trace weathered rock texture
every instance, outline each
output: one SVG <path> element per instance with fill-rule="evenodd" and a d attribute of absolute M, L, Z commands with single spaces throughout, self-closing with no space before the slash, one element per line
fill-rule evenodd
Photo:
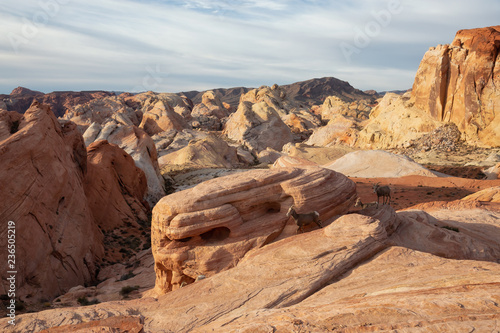
<path fill-rule="evenodd" d="M 49 107 L 35 102 L 22 116 L 14 112 L 2 112 L 0 130 L 0 183 L 2 187 L 2 197 L 0 204 L 1 235 L 5 235 L 0 241 L 0 246 L 7 251 L 7 221 L 15 221 L 16 247 L 15 269 L 8 269 L 6 258 L 0 261 L 2 281 L 5 281 L 7 271 L 17 270 L 16 280 L 17 284 L 16 296 L 31 301 L 47 300 L 78 284 L 91 283 L 95 277 L 98 260 L 103 257 L 102 234 L 95 223 L 85 195 L 83 183 L 87 167 L 87 156 L 82 137 L 77 130 L 76 125 L 70 122 L 59 123 Z M 1 283 L 0 294 L 6 294 L 6 284 Z"/>
<path fill-rule="evenodd" d="M 191 140 L 186 147 L 160 157 L 158 161 L 161 168 L 162 167 L 167 164 L 180 165 L 187 167 L 215 167 L 230 168 L 237 167 L 240 163 L 237 154 L 237 149 L 228 145 L 225 141 L 214 136 L 208 136 L 207 138 L 198 140 Z"/>
<path fill-rule="evenodd" d="M 200 275 L 210 276 L 235 266 L 246 253 L 253 248 L 258 248 L 273 241 L 282 235 L 287 224 L 286 211 L 294 203 L 298 212 L 318 211 L 323 222 L 335 215 L 345 213 L 355 198 L 355 184 L 344 176 L 327 169 L 313 167 L 309 169 L 291 169 L 259 170 L 236 174 L 205 182 L 191 189 L 175 193 L 163 198 L 154 208 L 152 226 L 152 245 L 156 264 L 155 268 L 157 277 L 156 286 L 158 292 L 163 293 L 176 289 L 184 282 L 191 283 Z M 295 225 L 290 232 L 295 233 L 297 227 Z"/>
<path fill-rule="evenodd" d="M 376 107 L 371 111 L 370 116 L 359 133 L 359 138 L 356 143 L 358 147 L 373 149 L 381 149 L 401 147 L 406 145 L 413 140 L 417 139 L 424 134 L 430 132 L 443 124 L 434 119 L 424 111 L 416 107 L 411 105 L 409 93 L 401 96 L 391 93 L 387 93 Z"/>
<path fill-rule="evenodd" d="M 146 176 L 148 189 L 146 200 L 152 208 L 165 194 L 165 182 L 159 170 L 158 159 L 156 147 L 154 142 L 148 134 L 141 129 L 135 126 L 127 126 L 119 124 L 114 121 L 109 121 L 103 126 L 95 122 L 82 134 L 88 146 L 94 141 L 105 140 L 120 147 L 128 153 L 134 159 L 136 166 L 143 170 Z"/>
<path fill-rule="evenodd" d="M 125 225 L 138 227 L 137 221 L 147 222 L 148 218 L 149 205 L 144 201 L 147 191 L 147 183 L 145 173 L 136 166 L 131 156 L 117 146 L 103 140 L 92 143 L 87 149 L 87 162 L 88 170 L 84 185 L 87 198 L 94 217 L 98 225 L 106 232 Z"/>
<path fill-rule="evenodd" d="M 270 148 L 280 151 L 282 147 L 293 139 L 290 128 L 284 123 L 275 109 L 269 106 L 264 102 L 260 102 L 253 104 L 250 102 L 242 101 L 237 111 L 230 116 L 226 124 L 224 131 L 228 138 L 246 146 L 251 150 L 257 153 L 269 147 Z"/>
<path fill-rule="evenodd" d="M 197 128 L 205 130 L 222 130 L 222 124 L 221 119 L 226 118 L 230 113 L 230 107 L 226 107 L 220 99 L 220 95 L 213 91 L 206 91 L 202 96 L 201 103 L 195 105 L 191 113 L 193 120 L 191 124 L 193 128 Z"/>
<path fill-rule="evenodd" d="M 81 322 L 87 321 L 97 326 L 114 327 L 114 322 L 106 326 L 106 319 L 115 316 L 144 316 L 143 327 L 145 332 L 171 331 L 176 332 L 326 332 L 330 331 L 347 332 L 456 332 L 467 331 L 488 332 L 496 330 L 500 316 L 500 284 L 498 256 L 500 252 L 498 241 L 500 231 L 498 206 L 485 209 L 462 209 L 458 205 L 427 213 L 417 210 L 396 213 L 388 206 L 372 212 L 372 216 L 349 214 L 339 218 L 325 228 L 287 238 L 249 252 L 235 268 L 220 273 L 155 299 L 149 298 L 127 302 L 114 302 L 87 307 L 55 310 L 19 316 L 15 329 L 8 326 L 7 319 L 0 320 L 0 327 L 19 332 L 32 330 L 37 331 L 54 326 L 85 324 Z"/>
<path fill-rule="evenodd" d="M 500 105 L 500 62 L 498 55 L 500 48 L 500 26 L 458 31 L 451 45 L 440 45 L 429 50 L 424 56 L 417 72 L 412 92 L 412 99 L 417 107 L 425 111 L 434 119 L 444 122 L 454 122 L 465 135 L 467 140 L 471 142 L 480 142 L 485 145 L 494 146 L 500 146 L 500 115 L 499 111 Z"/>
<path fill-rule="evenodd" d="M 350 177 L 376 178 L 381 177 L 401 177 L 409 175 L 420 175 L 430 177 L 436 177 L 436 174 L 417 163 L 407 157 L 402 155 L 398 155 L 379 150 L 368 150 L 366 151 L 358 151 L 350 153 L 325 166 L 326 168 L 331 169 L 344 174 Z"/>

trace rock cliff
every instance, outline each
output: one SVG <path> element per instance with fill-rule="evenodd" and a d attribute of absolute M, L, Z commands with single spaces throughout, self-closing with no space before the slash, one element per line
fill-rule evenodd
<path fill-rule="evenodd" d="M 472 143 L 478 142 L 490 146 L 500 146 L 500 133 L 498 129 L 500 125 L 500 89 L 500 61 L 498 57 L 500 50 L 500 26 L 458 31 L 451 45 L 439 45 L 430 49 L 425 54 L 418 69 L 412 91 L 412 99 L 417 107 L 428 113 L 432 118 L 442 122 L 454 122 L 465 135 L 467 140 Z"/>
<path fill-rule="evenodd" d="M 0 182 L 2 186 L 2 199 L 0 200 L 1 234 L 7 235 L 7 221 L 15 221 L 16 243 L 17 296 L 29 301 L 46 300 L 58 295 L 75 285 L 92 282 L 96 275 L 97 266 L 104 253 L 102 242 L 103 236 L 95 223 L 87 201 L 83 184 L 87 168 L 87 156 L 83 140 L 75 125 L 70 122 L 59 123 L 48 106 L 35 102 L 23 115 L 13 112 L 1 111 L 0 140 Z M 8 269 L 6 259 L 0 262 L 2 279 L 5 280 Z M 2 237 L 0 244 L 6 250 L 7 237 Z M 0 294 L 6 294 L 2 283 Z"/>

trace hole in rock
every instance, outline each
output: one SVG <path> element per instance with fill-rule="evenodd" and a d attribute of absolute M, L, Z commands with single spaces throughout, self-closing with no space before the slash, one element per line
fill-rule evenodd
<path fill-rule="evenodd" d="M 176 241 L 184 243 L 189 241 L 193 238 L 191 237 L 186 237 L 186 238 L 174 240 Z"/>
<path fill-rule="evenodd" d="M 14 121 L 13 120 L 12 125 L 10 129 L 10 134 L 12 134 L 16 133 L 19 129 L 20 122 L 18 121 Z"/>
<path fill-rule="evenodd" d="M 215 228 L 211 230 L 200 235 L 203 240 L 206 241 L 222 241 L 229 237 L 230 233 L 230 229 L 229 229 L 225 227 L 218 227 L 220 228 Z"/>

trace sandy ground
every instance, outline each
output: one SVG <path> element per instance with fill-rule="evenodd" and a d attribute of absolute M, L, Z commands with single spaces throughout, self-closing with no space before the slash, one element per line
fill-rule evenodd
<path fill-rule="evenodd" d="M 489 187 L 500 186 L 500 179 L 496 180 L 483 180 L 454 177 L 448 177 L 444 178 L 438 177 L 407 176 L 398 178 L 351 178 L 357 185 L 357 192 L 363 203 L 377 201 L 377 197 L 372 188 L 374 184 L 378 182 L 382 185 L 388 185 L 392 190 L 391 206 L 396 210 L 404 209 L 424 203 L 438 201 L 452 201 L 460 199 L 468 195 Z"/>

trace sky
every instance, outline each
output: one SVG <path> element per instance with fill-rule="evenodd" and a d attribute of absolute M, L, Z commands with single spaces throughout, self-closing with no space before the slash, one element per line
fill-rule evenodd
<path fill-rule="evenodd" d="M 332 76 L 345 81 L 362 90 L 401 90 L 411 88 L 419 64 L 428 47 L 451 43 L 458 30 L 499 25 L 500 0 L 412 0 L 275 0 L 173 0 L 169 1 L 157 0 L 17 0 L 0 2 L 0 93 L 7 94 L 19 86 L 42 92 L 96 90 L 138 92 L 142 91 L 175 92 L 244 86 L 253 87 L 288 84 L 309 79 Z"/>

